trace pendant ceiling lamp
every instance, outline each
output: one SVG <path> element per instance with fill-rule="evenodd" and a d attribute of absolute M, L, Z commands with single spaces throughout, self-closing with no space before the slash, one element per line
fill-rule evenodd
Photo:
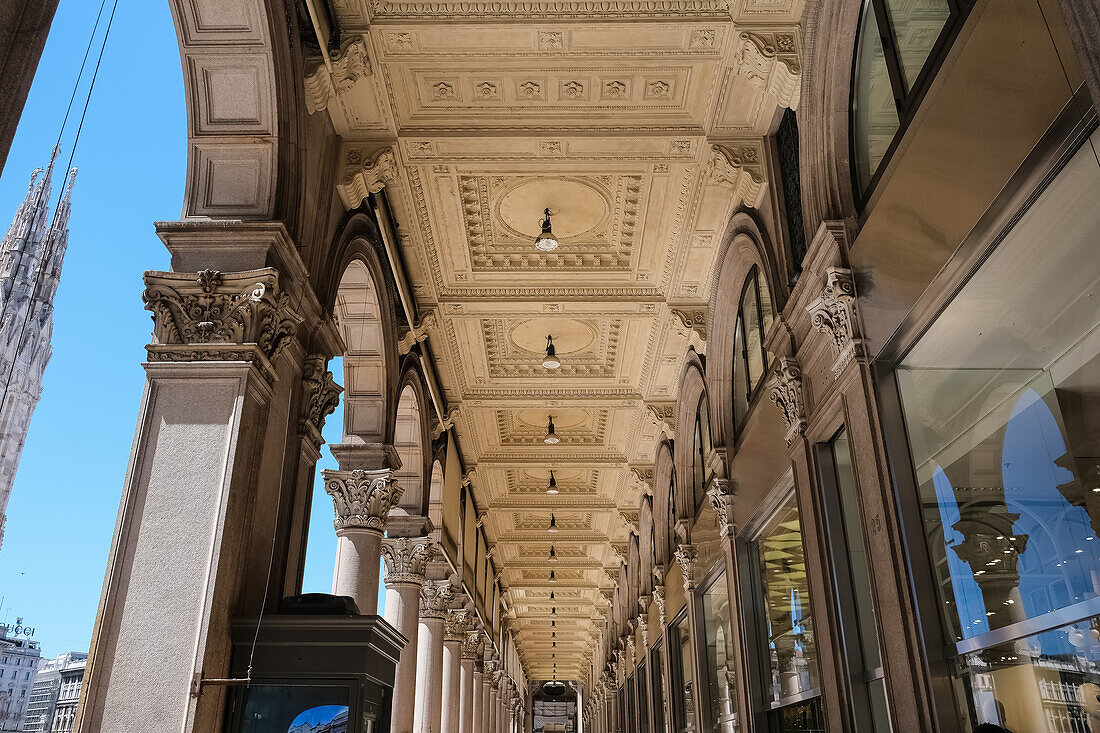
<path fill-rule="evenodd" d="M 557 495 L 559 492 L 554 475 L 552 469 L 550 472 L 549 484 L 545 492 L 550 495 Z"/>
<path fill-rule="evenodd" d="M 545 218 L 540 222 L 541 232 L 535 239 L 535 247 L 541 251 L 548 252 L 557 249 L 559 244 L 558 241 L 551 231 L 551 213 L 549 207 L 544 210 Z"/>
<path fill-rule="evenodd" d="M 555 599 L 555 595 L 553 591 L 551 591 L 550 595 L 550 599 L 553 600 Z"/>
<path fill-rule="evenodd" d="M 542 365 L 544 368 L 553 370 L 557 369 L 561 366 L 560 361 L 556 356 L 556 351 L 552 339 L 552 335 L 548 334 L 545 356 Z"/>
<path fill-rule="evenodd" d="M 557 583 L 557 580 L 555 574 L 555 570 L 551 569 L 548 581 L 550 583 Z"/>
<path fill-rule="evenodd" d="M 548 528 L 548 532 L 552 533 L 556 533 L 559 531 L 557 526 L 555 517 L 553 513 L 550 514 L 550 520 Z"/>
<path fill-rule="evenodd" d="M 556 555 L 555 550 L 553 544 L 551 546 L 548 558 L 548 562 L 555 563 L 559 560 Z"/>
<path fill-rule="evenodd" d="M 552 612 L 551 610 L 552 615 L 556 615 L 556 607 L 552 607 Z"/>
<path fill-rule="evenodd" d="M 555 428 L 551 414 L 548 418 L 548 431 L 544 439 L 544 443 L 549 444 L 558 444 L 560 441 L 555 432 Z"/>

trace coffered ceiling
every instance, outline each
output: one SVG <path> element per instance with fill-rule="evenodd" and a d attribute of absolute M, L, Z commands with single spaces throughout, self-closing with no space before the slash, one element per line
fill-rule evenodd
<path fill-rule="evenodd" d="M 349 208 L 383 183 L 399 226 L 399 240 L 420 313 L 435 313 L 429 340 L 448 405 L 459 407 L 455 428 L 466 467 L 475 467 L 474 489 L 518 632 L 518 642 L 529 676 L 570 678 L 580 677 L 600 632 L 641 496 L 651 475 L 655 445 L 662 429 L 672 432 L 677 382 L 689 345 L 705 352 L 704 318 L 721 231 L 738 205 L 759 205 L 766 191 L 764 139 L 783 107 L 798 105 L 801 0 L 544 0 L 504 1 L 330 0 L 342 40 L 340 51 L 305 80 L 312 110 L 327 113 L 343 139 L 338 190 Z M 533 247 L 544 208 L 550 208 L 560 248 L 547 254 Z M 548 371 L 541 366 L 547 333 L 553 336 L 562 368 Z M 556 585 L 548 584 L 550 542 L 559 558 Z M 561 443 L 543 443 L 550 414 Z M 544 493 L 553 468 L 560 494 Z M 560 532 L 546 532 L 552 510 Z"/>

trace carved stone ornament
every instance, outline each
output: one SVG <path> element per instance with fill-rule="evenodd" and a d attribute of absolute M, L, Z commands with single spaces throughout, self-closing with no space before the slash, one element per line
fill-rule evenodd
<path fill-rule="evenodd" d="M 648 618 L 647 614 L 649 599 L 648 595 L 639 597 L 639 604 L 642 608 L 642 612 L 636 617 L 636 625 L 638 630 L 641 635 L 643 647 L 649 649 L 648 624 Z"/>
<path fill-rule="evenodd" d="M 398 180 L 398 166 L 394 150 L 390 147 L 385 147 L 374 153 L 367 162 L 351 165 L 345 169 L 341 182 L 337 185 L 337 189 L 346 208 L 350 210 L 358 207 L 370 194 L 379 192 L 388 184 Z"/>
<path fill-rule="evenodd" d="M 627 657 L 632 663 L 636 658 L 636 641 L 633 636 L 629 636 L 626 638 L 627 652 Z"/>
<path fill-rule="evenodd" d="M 315 448 L 319 449 L 323 443 L 322 432 L 327 416 L 336 410 L 343 388 L 334 381 L 333 373 L 326 369 L 328 358 L 321 354 L 312 354 L 305 359 L 302 373 L 303 391 L 303 407 L 299 425 L 300 433 L 312 441 Z"/>
<path fill-rule="evenodd" d="M 322 472 L 326 492 L 333 498 L 335 513 L 334 527 L 338 531 L 352 528 L 373 530 L 380 533 L 384 532 L 389 511 L 399 500 L 404 490 L 395 482 L 391 469 L 376 470 L 356 470 L 350 471 L 326 470 Z"/>
<path fill-rule="evenodd" d="M 826 270 L 826 282 L 818 298 L 807 307 L 813 326 L 820 332 L 829 336 L 834 354 L 836 358 L 832 368 L 833 377 L 837 378 L 850 361 L 862 353 L 862 340 L 859 333 L 855 309 L 856 299 L 852 270 L 845 268 L 831 267 Z"/>
<path fill-rule="evenodd" d="M 441 581 L 426 581 L 421 590 L 419 609 L 421 619 L 435 619 L 442 620 L 446 618 L 447 608 L 455 597 L 455 586 L 448 580 Z"/>
<path fill-rule="evenodd" d="M 685 591 L 691 593 L 695 587 L 695 567 L 698 554 L 697 548 L 694 545 L 682 544 L 676 547 L 675 558 L 682 572 Z"/>
<path fill-rule="evenodd" d="M 747 31 L 740 33 L 741 47 L 736 58 L 737 74 L 745 78 L 754 87 L 774 94 L 782 107 L 797 108 L 800 96 L 800 79 L 797 43 L 793 32 L 761 33 Z"/>
<path fill-rule="evenodd" d="M 426 565 L 434 553 L 434 542 L 428 538 L 415 538 L 402 537 L 398 538 L 388 538 L 383 541 L 381 553 L 385 562 L 386 572 L 384 579 L 386 585 L 405 583 L 420 585 L 424 584 Z"/>
<path fill-rule="evenodd" d="M 778 356 L 776 371 L 767 384 L 769 398 L 779 409 L 787 428 L 786 441 L 789 448 L 798 436 L 804 435 L 807 423 L 805 409 L 801 368 L 793 358 Z"/>
<path fill-rule="evenodd" d="M 654 603 L 657 605 L 659 613 L 659 623 L 663 629 L 666 625 L 666 601 L 665 590 L 663 584 L 655 584 L 652 592 Z"/>
<path fill-rule="evenodd" d="M 470 619 L 471 615 L 469 611 L 465 609 L 449 609 L 446 613 L 444 631 L 444 640 L 448 642 L 457 643 L 464 643 L 466 640 L 466 635 L 470 628 Z M 487 665 L 492 662 L 486 662 Z"/>
<path fill-rule="evenodd" d="M 437 418 L 433 425 L 432 434 L 433 440 L 449 430 L 454 426 L 459 414 L 460 409 L 457 405 L 447 410 L 444 416 Z"/>
<path fill-rule="evenodd" d="M 152 312 L 154 344 L 147 346 L 149 361 L 255 361 L 270 383 L 276 380 L 275 370 L 271 365 L 295 337 L 301 318 L 291 307 L 290 298 L 279 290 L 278 272 L 273 267 L 230 274 L 208 269 L 197 273 L 145 272 L 146 288 L 142 297 L 146 309 Z"/>
<path fill-rule="evenodd" d="M 712 482 L 712 486 L 707 492 L 711 505 L 715 512 L 717 527 L 721 537 L 733 537 L 736 532 L 733 509 L 733 498 L 729 491 L 729 480 L 715 478 Z"/>
<path fill-rule="evenodd" d="M 365 36 L 352 36 L 343 43 L 339 51 L 331 56 L 328 64 L 322 62 L 316 65 L 305 77 L 306 107 L 310 114 L 326 109 L 330 101 L 340 93 L 345 93 L 351 90 L 360 79 L 368 77 L 373 73 L 369 58 Z"/>
<path fill-rule="evenodd" d="M 682 337 L 689 339 L 692 333 L 696 333 L 704 344 L 707 339 L 706 316 L 706 309 L 672 309 L 671 312 L 674 317 L 673 323 Z"/>
<path fill-rule="evenodd" d="M 483 633 L 479 630 L 467 631 L 461 647 L 461 658 L 473 660 L 481 657 Z"/>
<path fill-rule="evenodd" d="M 719 146 L 713 146 L 707 168 L 707 182 L 712 185 L 722 186 L 730 190 L 736 200 L 743 202 L 749 206 L 758 206 L 763 193 L 763 176 L 758 154 L 754 156 L 755 149 L 733 151 Z"/>
<path fill-rule="evenodd" d="M 400 355 L 408 354 L 414 346 L 427 340 L 429 335 L 428 330 L 436 327 L 436 317 L 434 312 L 427 312 L 418 324 L 403 334 L 398 344 L 398 350 Z"/>

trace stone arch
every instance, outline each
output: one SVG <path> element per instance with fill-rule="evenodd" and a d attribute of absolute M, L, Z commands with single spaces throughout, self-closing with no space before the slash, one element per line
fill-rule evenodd
<path fill-rule="evenodd" d="M 639 541 L 640 575 L 640 593 L 646 596 L 652 592 L 653 581 L 652 574 L 655 563 L 655 554 L 656 547 L 653 502 L 653 496 L 643 496 L 640 505 L 638 526 L 640 534 Z"/>
<path fill-rule="evenodd" d="M 658 445 L 655 458 L 654 477 L 654 505 L 653 520 L 656 549 L 655 554 L 656 562 L 667 570 L 672 563 L 672 551 L 676 543 L 675 533 L 671 530 L 680 518 L 678 507 L 675 503 L 675 492 L 674 442 L 663 435 Z"/>
<path fill-rule="evenodd" d="M 379 258 L 375 244 L 380 238 L 375 222 L 366 215 L 356 214 L 348 220 L 334 242 L 318 282 L 318 294 L 323 306 L 333 314 L 343 342 L 344 444 L 390 445 L 393 441 L 393 417 L 396 413 L 398 363 L 395 317 L 382 262 Z"/>
<path fill-rule="evenodd" d="M 640 594 L 641 576 L 641 566 L 638 536 L 633 533 L 629 534 L 626 558 L 627 580 L 628 591 L 625 600 L 624 616 L 629 620 L 634 618 L 637 612 L 637 600 Z"/>
<path fill-rule="evenodd" d="M 433 460 L 430 432 L 431 405 L 427 393 L 419 357 L 414 354 L 407 355 L 402 365 L 401 377 L 398 382 L 393 419 L 393 444 L 402 463 L 395 473 L 395 477 L 404 490 L 397 508 L 410 517 L 428 517 L 429 493 Z"/>
<path fill-rule="evenodd" d="M 708 312 L 708 361 L 704 377 L 708 393 L 711 423 L 711 439 L 715 448 L 732 449 L 736 438 L 733 409 L 733 364 L 735 336 L 734 331 L 742 291 L 745 280 L 752 268 L 756 267 L 771 296 L 773 315 L 781 311 L 778 270 L 769 250 L 763 230 L 748 212 L 739 212 L 732 217 L 725 236 L 715 272 Z"/>
<path fill-rule="evenodd" d="M 444 451 L 438 451 L 438 454 L 433 457 L 431 470 L 428 481 L 427 513 L 434 529 L 441 530 L 443 525 L 442 511 L 443 507 L 444 471 L 445 457 Z"/>
<path fill-rule="evenodd" d="M 858 0 L 822 0 L 809 6 L 803 17 L 803 40 L 804 58 L 800 97 L 799 122 L 800 175 L 802 190 L 803 217 L 807 238 L 812 238 L 822 222 L 829 220 L 846 220 L 854 230 L 857 215 L 851 174 L 849 112 L 852 72 L 858 23 L 862 2 Z"/>
<path fill-rule="evenodd" d="M 300 99 L 301 57 L 293 15 L 277 0 L 169 0 L 178 38 L 182 62 L 188 125 L 188 160 L 182 218 L 196 217 L 242 220 L 293 220 L 298 201 L 299 139 L 305 109 Z"/>
<path fill-rule="evenodd" d="M 677 505 L 683 518 L 693 521 L 698 506 L 705 502 L 705 484 L 700 491 L 701 499 L 696 494 L 693 460 L 695 448 L 695 427 L 696 415 L 702 402 L 707 396 L 707 387 L 705 381 L 705 369 L 702 359 L 692 347 L 688 352 L 679 382 L 676 424 L 681 437 L 675 443 L 674 462 L 677 487 Z"/>

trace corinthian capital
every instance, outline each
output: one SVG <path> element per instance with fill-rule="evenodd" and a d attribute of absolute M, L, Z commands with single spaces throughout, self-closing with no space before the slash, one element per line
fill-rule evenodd
<path fill-rule="evenodd" d="M 455 588 L 448 579 L 441 581 L 426 581 L 421 590 L 419 609 L 421 618 L 445 619 L 447 614 L 447 607 L 452 601 L 455 595 Z"/>
<path fill-rule="evenodd" d="M 664 584 L 658 583 L 653 586 L 653 599 L 658 608 L 659 614 L 659 623 L 663 630 L 667 622 L 666 617 L 666 598 Z"/>
<path fill-rule="evenodd" d="M 303 390 L 303 407 L 299 425 L 301 434 L 311 440 L 318 450 L 323 443 L 322 432 L 327 416 L 334 412 L 339 403 L 339 397 L 344 389 L 334 381 L 333 372 L 326 370 L 328 358 L 322 354 L 313 354 L 306 358 L 302 374 Z"/>
<path fill-rule="evenodd" d="M 694 545 L 682 544 L 676 548 L 675 554 L 675 558 L 681 570 L 685 591 L 690 594 L 695 588 L 695 576 L 694 574 L 698 551 Z"/>
<path fill-rule="evenodd" d="M 449 609 L 446 613 L 444 632 L 444 640 L 450 642 L 465 643 L 466 639 L 466 635 L 470 628 L 471 624 L 471 616 L 469 611 L 465 609 Z"/>
<path fill-rule="evenodd" d="M 352 528 L 374 530 L 381 533 L 385 530 L 388 513 L 401 497 L 403 490 L 392 477 L 392 470 L 355 470 L 349 471 L 325 470 L 322 474 L 326 492 L 333 498 L 335 513 L 334 527 L 338 531 Z"/>
<path fill-rule="evenodd" d="M 798 362 L 791 358 L 780 356 L 776 371 L 767 384 L 770 399 L 780 410 L 787 428 L 786 441 L 788 446 L 792 445 L 796 438 L 805 433 L 806 422 L 802 375 Z"/>
<path fill-rule="evenodd" d="M 429 538 L 414 538 L 402 537 L 383 539 L 381 553 L 385 562 L 386 572 L 384 579 L 385 584 L 409 583 L 419 585 L 424 584 L 426 566 L 434 551 L 434 542 Z"/>
<path fill-rule="evenodd" d="M 825 284 L 818 298 L 807 307 L 813 326 L 820 332 L 829 336 L 835 359 L 832 371 L 835 379 L 854 357 L 860 354 L 862 347 L 855 310 L 856 297 L 852 270 L 845 268 L 831 267 L 826 270 L 826 279 Z"/>
<path fill-rule="evenodd" d="M 146 309 L 152 312 L 154 343 L 147 346 L 149 361 L 258 361 L 260 370 L 270 382 L 275 382 L 275 371 L 271 364 L 294 339 L 301 317 L 292 309 L 289 297 L 280 291 L 278 273 L 273 267 L 230 274 L 208 269 L 197 273 L 145 272 L 146 288 L 142 296 Z"/>
<path fill-rule="evenodd" d="M 734 520 L 732 497 L 728 491 L 728 479 L 715 479 L 712 486 L 707 493 L 712 507 L 715 511 L 718 530 L 721 537 L 732 537 L 736 531 Z"/>
<path fill-rule="evenodd" d="M 472 631 L 467 631 L 462 643 L 461 652 L 461 658 L 464 659 L 474 660 L 480 658 L 482 647 L 482 633 L 479 629 Z"/>

